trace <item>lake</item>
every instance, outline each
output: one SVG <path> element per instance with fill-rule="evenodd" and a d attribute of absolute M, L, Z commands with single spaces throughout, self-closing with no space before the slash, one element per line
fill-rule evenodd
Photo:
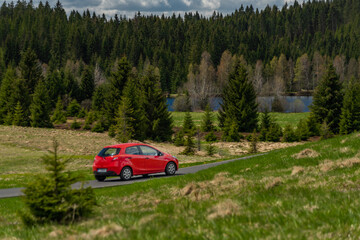
<path fill-rule="evenodd" d="M 285 96 L 281 98 L 281 100 L 284 110 L 284 112 L 290 113 L 291 112 L 308 112 L 310 111 L 309 106 L 312 104 L 313 98 L 312 96 Z M 258 97 L 259 109 L 263 111 L 266 107 L 271 110 L 272 103 L 274 99 L 274 97 Z M 218 110 L 220 107 L 221 102 L 222 104 L 222 98 L 218 97 L 216 97 L 211 99 L 211 106 L 213 110 Z M 170 111 L 174 111 L 173 107 L 172 107 L 175 99 L 173 98 L 167 98 L 167 102 L 168 110 Z"/>

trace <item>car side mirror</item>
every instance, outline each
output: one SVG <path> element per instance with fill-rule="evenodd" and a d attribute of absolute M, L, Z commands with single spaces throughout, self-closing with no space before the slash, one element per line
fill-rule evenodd
<path fill-rule="evenodd" d="M 162 152 L 158 152 L 157 155 L 158 156 L 163 156 L 163 153 Z"/>

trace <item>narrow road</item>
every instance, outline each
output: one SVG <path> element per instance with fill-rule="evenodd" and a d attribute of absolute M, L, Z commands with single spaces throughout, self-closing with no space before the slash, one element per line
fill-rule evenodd
<path fill-rule="evenodd" d="M 122 181 L 118 178 L 112 178 L 108 179 L 103 182 L 99 182 L 95 180 L 86 181 L 84 185 L 86 187 L 90 186 L 93 188 L 100 188 L 118 186 L 122 185 L 126 185 L 138 182 L 142 182 L 147 181 L 151 179 L 163 177 L 174 177 L 172 176 L 166 176 L 163 172 L 158 174 L 153 174 L 149 177 L 145 178 L 141 176 L 134 176 L 131 180 L 127 181 Z M 223 161 L 200 165 L 189 167 L 179 169 L 174 176 L 196 173 L 196 172 L 227 163 L 240 160 L 244 160 L 259 156 L 266 154 L 266 153 L 261 154 Z M 10 188 L 8 189 L 0 189 L 0 198 L 18 197 L 23 195 L 22 190 L 24 188 Z M 80 188 L 82 183 L 79 182 L 72 185 L 73 188 Z"/>

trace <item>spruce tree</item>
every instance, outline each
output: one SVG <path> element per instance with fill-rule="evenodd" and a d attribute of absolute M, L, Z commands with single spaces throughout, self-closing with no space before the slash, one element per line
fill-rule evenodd
<path fill-rule="evenodd" d="M 81 85 L 80 85 L 82 96 L 82 100 L 89 99 L 92 97 L 95 89 L 95 85 L 93 73 L 91 68 L 90 67 L 86 67 L 83 72 L 82 74 L 81 81 Z"/>
<path fill-rule="evenodd" d="M 79 103 L 78 103 L 76 99 L 73 99 L 69 105 L 68 104 L 67 111 L 67 115 L 71 117 L 76 117 L 79 113 L 81 109 L 81 107 Z"/>
<path fill-rule="evenodd" d="M 220 126 L 223 128 L 225 136 L 230 134 L 227 131 L 231 129 L 231 125 L 235 122 L 238 127 L 237 131 L 244 132 L 251 132 L 252 130 L 257 128 L 257 110 L 256 95 L 252 83 L 249 81 L 246 70 L 239 62 L 236 65 L 235 70 L 230 74 L 229 81 L 228 85 L 224 88 L 223 95 L 223 102 L 219 111 L 219 118 Z M 231 124 L 227 127 L 226 124 Z"/>
<path fill-rule="evenodd" d="M 51 118 L 51 121 L 56 124 L 59 124 L 66 123 L 66 119 L 67 121 L 65 114 L 63 110 L 64 107 L 61 99 L 59 95 L 58 100 L 56 104 L 56 107 L 53 114 Z"/>
<path fill-rule="evenodd" d="M 172 132 L 172 119 L 171 115 L 167 109 L 166 100 L 166 96 L 161 92 L 159 72 L 155 67 L 149 66 L 144 75 L 142 79 L 141 88 L 142 86 L 142 108 L 144 109 L 145 121 L 148 127 L 146 131 L 146 137 L 153 140 L 158 141 L 167 141 L 171 140 Z"/>
<path fill-rule="evenodd" d="M 343 134 L 348 134 L 360 130 L 360 83 L 355 80 L 353 77 L 350 81 L 349 85 L 347 87 L 344 98 L 341 116 L 340 121 L 340 133 Z"/>
<path fill-rule="evenodd" d="M 26 86 L 31 95 L 34 91 L 37 84 L 42 78 L 42 73 L 41 66 L 38 60 L 38 58 L 36 54 L 32 49 L 29 48 L 24 52 L 22 54 L 21 60 L 19 64 L 21 75 L 21 76 L 24 80 L 25 78 Z"/>
<path fill-rule="evenodd" d="M 318 123 L 322 123 L 325 122 L 331 130 L 335 134 L 339 132 L 339 127 L 341 112 L 343 97 L 341 84 L 333 66 L 334 65 L 329 65 L 329 66 L 320 83 L 315 90 L 313 98 L 313 102 L 311 108 L 312 113 Z"/>
<path fill-rule="evenodd" d="M 133 127 L 136 120 L 132 117 L 133 115 L 133 110 L 130 106 L 130 99 L 123 97 L 120 105 L 118 109 L 116 120 L 117 123 L 115 133 L 116 131 L 116 139 L 121 142 L 124 143 L 128 142 L 129 140 L 133 138 L 135 129 Z"/>
<path fill-rule="evenodd" d="M 185 115 L 183 123 L 183 128 L 182 130 L 185 134 L 192 135 L 194 134 L 195 128 L 192 117 L 190 113 L 191 112 L 186 112 Z"/>
<path fill-rule="evenodd" d="M 205 109 L 205 113 L 204 113 L 202 121 L 201 126 L 202 131 L 207 132 L 213 131 L 215 128 L 213 124 L 213 118 L 211 110 L 210 105 L 208 104 Z"/>
<path fill-rule="evenodd" d="M 13 121 L 12 124 L 16 126 L 26 126 L 27 124 L 25 120 L 26 118 L 26 116 L 24 116 L 24 112 L 22 108 L 22 106 L 20 102 L 17 102 L 17 104 L 14 110 L 13 118 L 12 121 Z"/>
<path fill-rule="evenodd" d="M 32 103 L 30 106 L 31 117 L 31 126 L 33 127 L 48 128 L 53 127 L 53 126 L 50 120 L 50 116 L 49 116 L 51 111 L 50 100 L 48 92 L 43 81 L 40 81 L 37 85 L 34 92 L 33 96 Z"/>
<path fill-rule="evenodd" d="M 9 112 L 16 106 L 10 106 L 9 100 L 11 97 L 13 93 L 13 82 L 14 82 L 16 78 L 16 74 L 14 69 L 8 68 L 2 81 L 1 87 L 0 90 L 0 123 L 4 123 L 4 121 Z"/>

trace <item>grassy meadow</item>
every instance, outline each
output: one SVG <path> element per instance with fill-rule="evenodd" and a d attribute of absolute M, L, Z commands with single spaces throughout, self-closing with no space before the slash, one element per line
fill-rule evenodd
<path fill-rule="evenodd" d="M 96 190 L 98 205 L 93 216 L 80 222 L 68 225 L 55 225 L 51 224 L 27 228 L 23 226 L 17 214 L 24 207 L 20 198 L 0 199 L 0 238 L 26 239 L 163 239 L 356 239 L 360 234 L 360 202 L 359 198 L 360 174 L 360 134 L 356 133 L 351 135 L 296 146 L 270 152 L 269 154 L 216 167 L 194 174 L 169 178 L 157 178 L 146 182 L 123 186 Z"/>

